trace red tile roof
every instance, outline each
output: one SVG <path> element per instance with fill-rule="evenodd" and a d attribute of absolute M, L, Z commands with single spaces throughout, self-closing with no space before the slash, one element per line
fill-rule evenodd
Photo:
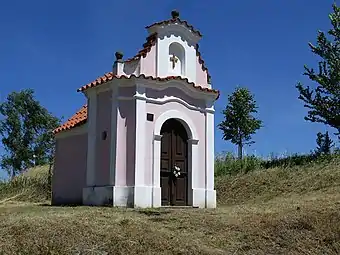
<path fill-rule="evenodd" d="M 115 78 L 120 79 L 129 79 L 133 77 L 138 78 L 151 79 L 149 80 L 161 81 L 178 80 L 185 81 L 196 89 L 210 93 L 217 94 L 217 100 L 220 94 L 218 90 L 206 88 L 201 86 L 196 85 L 192 82 L 189 82 L 187 78 L 183 78 L 179 76 L 171 76 L 164 78 L 155 77 L 142 75 L 138 76 L 133 75 L 129 76 L 115 76 L 112 72 L 108 72 L 94 81 L 94 82 L 88 84 L 77 90 L 79 91 L 83 91 L 91 87 L 95 87 L 103 84 Z M 85 105 L 61 126 L 54 130 L 54 135 L 62 131 L 65 131 L 70 129 L 81 125 L 86 123 L 87 119 L 87 105 Z"/>
<path fill-rule="evenodd" d="M 83 86 L 77 90 L 78 92 L 87 90 L 87 89 L 101 85 L 105 83 L 114 79 L 125 79 L 136 78 L 140 78 L 157 81 L 165 81 L 174 80 L 185 81 L 196 89 L 210 93 L 214 93 L 217 94 L 217 99 L 219 96 L 219 91 L 214 89 L 211 89 L 197 85 L 196 86 L 193 82 L 189 82 L 187 78 L 183 78 L 180 76 L 170 76 L 163 78 L 150 76 L 146 76 L 143 74 L 137 76 L 135 75 L 125 76 L 127 75 L 120 75 L 122 76 L 115 75 L 111 72 L 108 72 L 94 81 L 90 83 Z"/>
<path fill-rule="evenodd" d="M 205 61 L 203 59 L 199 50 L 199 46 L 200 45 L 196 44 L 196 56 L 198 56 L 198 60 L 201 65 L 202 70 L 207 72 L 207 83 L 210 84 L 211 84 L 211 75 L 209 73 L 208 69 L 205 64 Z"/>
<path fill-rule="evenodd" d="M 139 59 L 139 58 L 144 57 L 144 59 L 149 51 L 150 53 L 151 48 L 156 44 L 157 38 L 157 33 L 152 33 L 154 34 L 150 34 L 146 39 L 146 41 L 143 45 L 143 48 L 133 57 L 129 59 L 125 60 L 125 62 L 128 62 Z"/>
<path fill-rule="evenodd" d="M 192 32 L 200 37 L 202 37 L 202 34 L 191 25 L 186 21 L 179 18 L 172 18 L 170 19 L 154 23 L 148 26 L 146 26 L 146 29 L 148 29 L 154 26 L 159 26 L 173 24 L 177 23 L 181 25 L 183 25 L 192 31 Z"/>
<path fill-rule="evenodd" d="M 141 78 L 151 80 L 161 81 L 178 80 L 185 81 L 196 89 L 210 93 L 217 94 L 217 100 L 220 94 L 218 90 L 206 88 L 195 84 L 193 82 L 189 82 L 187 78 L 183 78 L 179 76 L 171 76 L 164 78 L 154 77 L 150 76 L 146 76 L 143 74 L 138 76 L 134 75 L 127 76 L 125 75 L 119 76 L 115 75 L 111 72 L 108 72 L 94 81 L 78 89 L 77 91 L 83 91 L 89 88 L 101 85 L 113 79 L 120 79 Z M 81 125 L 86 123 L 87 119 L 87 105 L 85 105 L 61 126 L 54 130 L 55 134 Z M 127 62 L 140 59 L 141 57 L 145 58 L 147 54 L 156 43 L 157 41 L 157 33 L 153 33 L 147 37 L 142 49 L 133 57 L 124 61 Z M 173 16 L 173 18 L 168 20 L 163 21 L 154 23 L 151 25 L 146 27 L 147 29 L 159 25 L 167 25 L 176 23 L 185 26 L 198 36 L 202 38 L 202 34 L 186 21 L 182 20 L 177 17 Z M 197 43 L 196 48 L 196 54 L 198 57 L 203 71 L 207 71 L 207 81 L 210 85 L 210 75 L 199 50 L 199 46 Z"/>
<path fill-rule="evenodd" d="M 52 132 L 55 134 L 59 132 L 68 130 L 77 126 L 79 126 L 86 123 L 87 119 L 87 105 L 85 105 L 78 111 L 69 119 L 63 124 Z"/>

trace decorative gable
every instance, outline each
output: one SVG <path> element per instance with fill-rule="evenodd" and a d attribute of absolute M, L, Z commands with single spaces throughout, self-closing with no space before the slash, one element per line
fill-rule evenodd
<path fill-rule="evenodd" d="M 183 82 L 183 86 L 189 86 L 193 92 L 199 91 L 199 93 L 211 93 L 216 100 L 219 96 L 219 91 L 211 88 L 210 76 L 199 51 L 199 42 L 202 37 L 201 33 L 193 28 L 188 22 L 180 19 L 178 11 L 171 11 L 172 18 L 164 21 L 158 22 L 146 27 L 149 33 L 142 48 L 134 57 L 124 60 L 122 53 L 116 51 L 116 59 L 111 72 L 107 72 L 93 81 L 79 88 L 77 92 L 82 92 L 86 94 L 88 89 L 102 85 L 115 80 L 127 80 L 131 79 L 146 80 L 153 82 L 165 83 L 171 81 Z M 85 106 L 65 123 L 54 131 L 56 133 L 62 132 L 83 124 L 87 122 L 87 106 Z"/>
<path fill-rule="evenodd" d="M 155 58 L 156 66 L 156 76 L 160 77 L 175 76 L 181 76 L 182 78 L 186 78 L 191 82 L 196 83 L 196 51 L 195 47 L 202 36 L 186 22 L 180 20 L 178 11 L 172 11 L 172 19 L 165 21 L 156 23 L 147 27 L 149 33 L 157 33 L 157 49 Z"/>
<path fill-rule="evenodd" d="M 118 75 L 141 75 L 165 78 L 169 76 L 179 76 L 182 78 L 186 78 L 191 82 L 203 87 L 211 88 L 210 81 L 210 76 L 199 51 L 199 46 L 198 42 L 202 38 L 202 34 L 196 30 L 186 21 L 180 20 L 178 11 L 172 11 L 172 18 L 168 20 L 158 22 L 146 27 L 149 33 L 144 44 L 142 49 L 133 57 L 121 62 L 121 68 L 114 73 Z"/>

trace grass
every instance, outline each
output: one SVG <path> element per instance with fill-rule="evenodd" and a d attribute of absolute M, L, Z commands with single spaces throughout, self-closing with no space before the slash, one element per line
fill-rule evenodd
<path fill-rule="evenodd" d="M 0 205 L 2 200 L 9 200 L 14 196 L 16 201 L 20 201 L 39 202 L 44 201 L 49 198 L 51 194 L 51 190 L 49 185 L 48 172 L 48 166 L 42 166 L 31 169 L 22 174 L 15 177 L 12 181 L 8 182 L 0 182 Z"/>
<path fill-rule="evenodd" d="M 80 207 L 52 207 L 46 202 L 47 176 L 47 168 L 38 168 L 33 170 L 15 180 L 16 184 L 4 183 L 0 185 L 0 254 L 184 254 L 340 254 L 340 160 L 335 158 L 325 162 L 310 162 L 304 166 L 279 167 L 259 170 L 216 177 L 216 187 L 218 194 L 218 208 L 214 210 L 186 209 L 135 209 Z"/>

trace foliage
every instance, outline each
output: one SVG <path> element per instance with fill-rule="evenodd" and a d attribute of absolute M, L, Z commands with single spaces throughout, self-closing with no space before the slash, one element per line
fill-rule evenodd
<path fill-rule="evenodd" d="M 333 146 L 334 146 L 334 144 L 332 140 L 329 136 L 328 131 L 324 134 L 320 132 L 317 133 L 317 140 L 316 138 L 317 147 L 315 152 L 317 155 L 326 154 L 330 154 Z"/>
<path fill-rule="evenodd" d="M 295 86 L 299 92 L 299 98 L 304 102 L 304 106 L 308 109 L 308 113 L 305 119 L 309 121 L 323 123 L 336 129 L 338 135 L 340 132 L 340 52 L 340 8 L 333 4 L 333 12 L 329 16 L 332 26 L 332 27 L 328 32 L 328 38 L 323 31 L 318 31 L 317 41 L 316 46 L 309 42 L 309 47 L 314 54 L 322 59 L 319 63 L 318 71 L 308 67 L 305 64 L 305 74 L 309 79 L 317 84 L 316 89 L 311 89 L 309 86 L 305 87 L 300 82 Z"/>
<path fill-rule="evenodd" d="M 340 160 L 340 151 L 334 149 L 334 152 L 327 154 L 320 154 L 314 153 L 306 154 L 298 155 L 300 154 L 295 154 L 284 156 L 273 156 L 269 159 L 265 159 L 260 157 L 250 156 L 244 156 L 241 160 L 234 156 L 230 153 L 226 153 L 218 155 L 215 160 L 215 176 L 229 176 L 248 173 L 257 170 L 263 170 L 277 167 L 278 168 L 287 169 L 287 168 L 307 166 L 310 165 L 327 163 L 333 160 Z"/>
<path fill-rule="evenodd" d="M 262 159 L 254 156 L 245 156 L 241 159 L 239 159 L 230 153 L 225 153 L 217 156 L 215 160 L 215 175 L 217 176 L 234 175 L 241 173 L 247 173 L 261 168 L 261 165 L 263 161 Z"/>
<path fill-rule="evenodd" d="M 0 115 L 2 115 L 0 122 L 0 136 L 2 136 L 2 142 L 5 149 L 6 153 L 2 158 L 0 163 L 2 168 L 7 170 L 9 174 L 13 177 L 23 170 L 35 165 L 42 165 L 51 162 L 54 152 L 54 137 L 52 132 L 60 123 L 59 119 L 51 115 L 34 97 L 34 92 L 31 88 L 17 92 L 13 92 L 8 95 L 6 100 L 0 104 Z M 35 160 L 32 159 L 35 154 Z"/>
<path fill-rule="evenodd" d="M 16 176 L 9 181 L 4 181 L 0 182 L 0 200 L 2 200 L 10 197 L 14 197 L 16 201 L 20 201 L 41 202 L 47 199 L 49 200 L 51 196 L 51 188 L 49 180 L 49 176 L 48 165 L 44 166 L 41 166 L 29 169 L 29 170 L 21 174 Z"/>
<path fill-rule="evenodd" d="M 261 128 L 262 124 L 261 120 L 255 118 L 252 114 L 257 113 L 257 109 L 256 102 L 254 99 L 254 97 L 247 88 L 242 88 L 238 87 L 232 94 L 228 96 L 228 103 L 226 107 L 223 111 L 224 119 L 218 126 L 223 133 L 223 140 L 230 140 L 234 144 L 238 146 L 238 155 L 239 159 L 242 159 L 242 149 L 244 145 L 248 145 L 254 143 L 252 140 L 252 136 L 257 130 Z"/>

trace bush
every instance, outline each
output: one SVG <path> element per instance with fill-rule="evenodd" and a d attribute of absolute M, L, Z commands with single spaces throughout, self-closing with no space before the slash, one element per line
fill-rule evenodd
<path fill-rule="evenodd" d="M 11 196 L 15 196 L 16 200 L 40 202 L 50 198 L 51 194 L 51 189 L 49 180 L 48 175 L 48 166 L 43 166 L 34 168 L 17 176 L 13 180 L 7 181 L 0 181 L 0 200 L 6 198 L 10 198 Z"/>
<path fill-rule="evenodd" d="M 231 153 L 227 153 L 221 154 L 216 157 L 215 162 L 215 176 L 234 175 L 238 174 L 239 173 L 247 173 L 261 168 L 261 164 L 263 160 L 255 156 L 244 156 L 242 160 L 240 160 Z"/>
<path fill-rule="evenodd" d="M 335 159 L 340 159 L 340 154 L 337 150 L 334 153 L 326 155 L 318 155 L 314 153 L 306 154 L 304 155 L 294 154 L 282 157 L 274 156 L 272 155 L 270 159 L 264 159 L 253 155 L 251 156 L 245 156 L 240 160 L 229 152 L 220 154 L 216 157 L 215 162 L 215 176 L 230 176 L 238 174 L 244 174 L 256 170 L 274 168 L 276 167 L 281 168 L 287 168 L 297 166 L 303 166 L 312 164 L 316 164 L 329 162 Z"/>

